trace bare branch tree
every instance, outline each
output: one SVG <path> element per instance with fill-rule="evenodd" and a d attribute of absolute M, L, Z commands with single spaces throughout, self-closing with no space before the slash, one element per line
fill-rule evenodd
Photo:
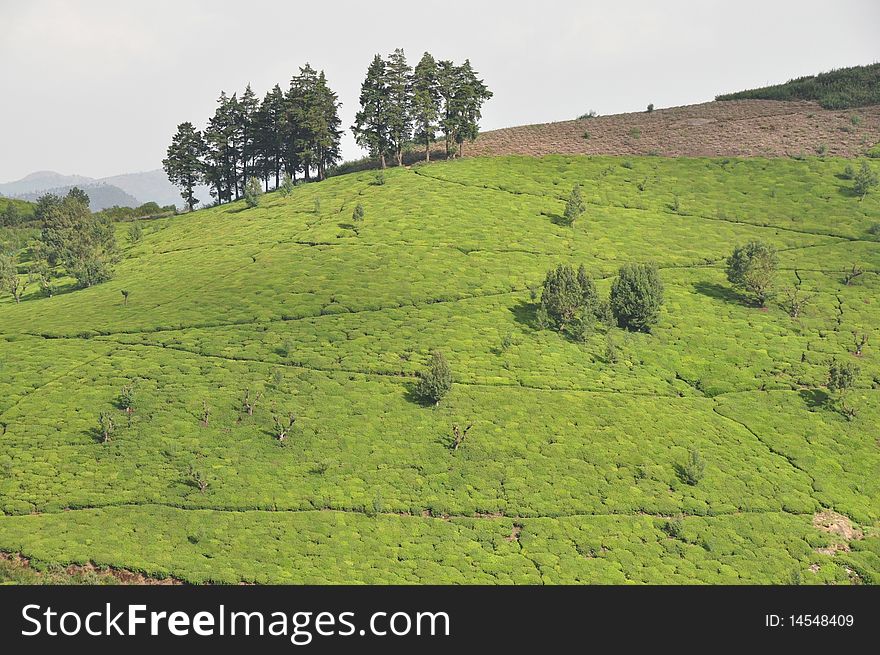
<path fill-rule="evenodd" d="M 276 414 L 273 414 L 274 428 L 276 439 L 283 444 L 286 440 L 289 432 L 293 427 L 297 417 L 292 413 L 290 413 L 287 418 L 287 422 L 280 416 Z"/>
<path fill-rule="evenodd" d="M 452 450 L 457 451 L 462 444 L 473 426 L 473 424 L 468 424 L 467 427 L 462 430 L 458 424 L 454 424 L 452 428 L 453 435 Z"/>

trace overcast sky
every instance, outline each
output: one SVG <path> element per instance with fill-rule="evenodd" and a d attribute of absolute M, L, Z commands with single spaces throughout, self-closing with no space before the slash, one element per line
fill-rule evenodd
<path fill-rule="evenodd" d="M 469 59 L 496 95 L 484 108 L 483 129 L 568 119 L 592 109 L 602 114 L 642 110 L 651 101 L 659 108 L 711 100 L 715 95 L 839 67 L 880 61 L 880 3 L 875 0 L 755 0 L 633 1 L 535 0 L 415 2 L 411 0 L 293 2 L 197 0 L 104 1 L 0 0 L 0 181 L 9 181 L 41 169 L 99 177 L 158 168 L 177 123 L 188 120 L 203 128 L 221 91 L 241 90 L 249 81 L 260 96 L 277 82 L 285 89 L 292 74 L 306 61 L 323 70 L 342 101 L 343 126 L 350 127 L 357 105 L 359 86 L 372 55 L 403 47 L 413 65 L 426 49 L 438 58 Z M 342 144 L 345 158 L 361 156 L 348 131 Z"/>

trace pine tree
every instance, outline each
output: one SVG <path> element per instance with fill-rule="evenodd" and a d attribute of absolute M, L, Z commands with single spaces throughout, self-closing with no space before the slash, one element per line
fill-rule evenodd
<path fill-rule="evenodd" d="M 452 373 L 446 358 L 438 351 L 433 351 L 431 357 L 428 368 L 419 374 L 419 381 L 416 387 L 416 393 L 422 400 L 438 404 L 451 388 L 453 383 Z"/>
<path fill-rule="evenodd" d="M 203 179 L 203 167 L 202 159 L 206 151 L 206 146 L 201 133 L 189 122 L 185 122 L 178 125 L 177 130 L 167 151 L 167 156 L 162 163 L 169 180 L 181 189 L 181 196 L 189 210 L 192 211 L 199 200 L 194 197 L 194 189 Z"/>
<path fill-rule="evenodd" d="M 291 151 L 291 158 L 302 170 L 306 180 L 311 179 L 311 171 L 315 164 L 315 155 L 314 146 L 316 139 L 316 135 L 320 128 L 320 118 L 318 110 L 317 93 L 317 72 L 307 64 L 299 69 L 299 73 L 292 78 L 288 95 L 288 117 L 290 130 L 288 147 Z"/>
<path fill-rule="evenodd" d="M 425 160 L 430 162 L 430 146 L 435 141 L 440 107 L 440 97 L 437 64 L 433 56 L 426 52 L 414 70 L 413 81 L 412 115 L 415 131 L 414 140 L 425 145 Z"/>
<path fill-rule="evenodd" d="M 371 157 L 378 158 L 382 169 L 386 168 L 386 154 L 389 149 L 389 135 L 388 116 L 389 92 L 386 83 L 386 66 L 381 57 L 377 54 L 372 61 L 367 71 L 366 77 L 361 87 L 360 100 L 361 109 L 356 114 L 355 123 L 351 128 L 358 145 L 367 149 Z"/>
<path fill-rule="evenodd" d="M 658 321 L 660 308 L 663 303 L 663 286 L 656 264 L 627 264 L 620 268 L 617 279 L 613 282 L 609 299 L 612 311 L 620 327 L 647 332 Z"/>
<path fill-rule="evenodd" d="M 412 68 L 407 64 L 403 49 L 396 49 L 387 59 L 385 81 L 388 93 L 387 116 L 389 143 L 396 157 L 398 166 L 402 166 L 402 158 L 404 145 L 410 141 L 412 134 Z"/>
<path fill-rule="evenodd" d="M 236 128 L 238 134 L 241 169 L 241 184 L 243 193 L 250 177 L 259 175 L 255 170 L 258 151 L 259 132 L 258 115 L 260 104 L 259 100 L 248 83 L 238 103 L 237 121 Z"/>
<path fill-rule="evenodd" d="M 205 165 L 205 181 L 212 189 L 212 193 L 220 204 L 231 201 L 233 194 L 238 194 L 236 182 L 235 168 L 237 160 L 234 145 L 234 108 L 231 100 L 225 92 L 221 92 L 216 110 L 204 132 L 204 137 L 207 149 Z"/>
<path fill-rule="evenodd" d="M 568 225 L 572 225 L 576 219 L 580 217 L 586 210 L 586 206 L 584 201 L 580 192 L 580 185 L 575 184 L 567 201 L 563 216 Z"/>
<path fill-rule="evenodd" d="M 451 60 L 441 60 L 437 66 L 438 92 L 441 101 L 440 106 L 440 118 L 439 125 L 444 135 L 445 143 L 445 150 L 447 158 L 452 155 L 452 145 L 455 141 L 461 113 L 458 103 L 460 99 L 457 90 L 459 85 L 458 76 L 458 70 Z"/>
<path fill-rule="evenodd" d="M 458 83 L 455 106 L 459 114 L 456 121 L 457 125 L 455 140 L 459 147 L 459 155 L 463 154 L 463 144 L 465 140 L 474 141 L 478 135 L 482 106 L 485 102 L 493 97 L 492 93 L 473 69 L 469 60 L 465 60 L 464 64 L 457 69 L 456 78 Z"/>
<path fill-rule="evenodd" d="M 318 74 L 315 89 L 315 103 L 314 108 L 315 116 L 313 120 L 314 156 L 319 180 L 324 179 L 328 168 L 335 165 L 341 157 L 340 145 L 342 133 L 341 126 L 341 120 L 338 113 L 340 104 L 336 93 L 330 89 L 323 71 Z"/>

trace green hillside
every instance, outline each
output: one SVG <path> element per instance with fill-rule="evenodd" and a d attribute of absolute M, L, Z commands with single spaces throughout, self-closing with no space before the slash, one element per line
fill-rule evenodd
<path fill-rule="evenodd" d="M 828 109 L 840 109 L 880 104 L 880 62 L 875 64 L 837 69 L 816 75 L 802 77 L 790 80 L 785 83 L 716 96 L 716 100 L 760 99 L 785 101 L 798 100 L 814 101 Z"/>
<path fill-rule="evenodd" d="M 0 550 L 24 554 L 37 566 L 89 562 L 194 582 L 323 583 L 759 583 L 880 581 L 880 192 L 858 199 L 842 175 L 846 160 L 553 157 L 462 160 L 389 170 L 379 185 L 373 172 L 354 173 L 264 196 L 258 208 L 241 202 L 146 223 L 143 240 L 129 245 L 124 224 L 118 228 L 125 255 L 110 282 L 45 298 L 34 284 L 17 306 L 7 295 L 0 300 Z M 586 266 L 604 297 L 622 263 L 656 261 L 666 290 L 659 324 L 650 334 L 600 327 L 582 343 L 537 325 L 537 300 L 546 271 L 562 263 Z M 779 249 L 778 293 L 764 310 L 755 307 L 726 281 L 724 260 L 736 246 L 757 238 Z M 413 385 L 433 350 L 442 350 L 454 373 L 453 390 L 435 407 L 415 399 Z M 847 401 L 857 412 L 852 421 L 827 403 L 828 366 L 833 359 L 857 362 L 862 372 Z M 822 510 L 834 510 L 858 532 L 845 538 L 813 526 Z M 588 209 L 571 227 L 560 219 L 573 184 L 579 183 Z M 706 462 L 704 478 L 686 484 L 679 470 L 695 448 Z M 795 320 L 784 308 L 785 289 L 796 286 L 811 301 Z M 283 447 L 275 437 L 273 415 L 298 417 Z M 117 426 L 110 443 L 102 443 L 98 417 L 108 411 Z M 453 425 L 474 425 L 460 449 L 451 448 Z M 120 390 L 135 383 L 133 413 L 121 410 Z M 854 356 L 854 334 L 871 334 L 861 356 Z M 855 264 L 866 272 L 846 285 L 842 274 Z M 358 202 L 365 208 L 362 222 L 351 219 Z"/>

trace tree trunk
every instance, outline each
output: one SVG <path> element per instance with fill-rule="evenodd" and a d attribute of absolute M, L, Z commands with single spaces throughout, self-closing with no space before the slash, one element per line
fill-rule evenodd
<path fill-rule="evenodd" d="M 384 152 L 380 152 L 380 163 L 381 169 L 386 169 L 386 161 Z"/>
<path fill-rule="evenodd" d="M 426 138 L 426 148 L 425 152 L 426 156 L 426 163 L 431 161 L 430 160 L 430 140 Z"/>

